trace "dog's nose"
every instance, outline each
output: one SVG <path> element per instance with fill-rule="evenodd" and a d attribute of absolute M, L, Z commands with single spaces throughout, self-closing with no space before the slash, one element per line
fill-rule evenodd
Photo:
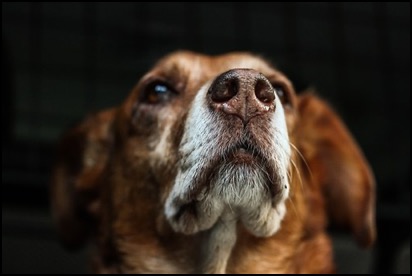
<path fill-rule="evenodd" d="M 245 125 L 252 118 L 275 110 L 275 91 L 267 78 L 263 74 L 251 69 L 234 69 L 223 73 L 216 78 L 208 90 L 208 95 L 211 107 L 224 113 L 237 116 L 242 120 Z"/>

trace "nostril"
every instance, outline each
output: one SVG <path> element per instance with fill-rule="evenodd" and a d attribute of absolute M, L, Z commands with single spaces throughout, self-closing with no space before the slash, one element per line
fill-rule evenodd
<path fill-rule="evenodd" d="M 228 89 L 228 93 L 230 94 L 230 97 L 232 97 L 234 96 L 238 93 L 239 89 L 238 79 L 236 78 L 229 80 L 227 85 Z"/>
<path fill-rule="evenodd" d="M 221 114 L 232 115 L 226 118 L 231 118 L 234 116 L 240 118 L 245 126 L 251 118 L 273 112 L 275 109 L 275 104 L 276 94 L 274 89 L 268 79 L 262 74 L 252 69 L 244 69 L 240 68 L 230 70 L 216 77 L 216 78 L 211 84 L 207 92 L 207 102 L 212 110 L 220 113 Z"/>
<path fill-rule="evenodd" d="M 238 92 L 239 88 L 238 79 L 236 78 L 230 78 L 222 82 L 221 80 L 211 86 L 211 98 L 214 102 L 219 103 L 226 102 L 233 98 Z"/>
<path fill-rule="evenodd" d="M 263 79 L 258 79 L 255 86 L 255 94 L 258 100 L 264 103 L 268 103 L 266 104 L 272 103 L 275 99 L 275 94 L 274 90 L 268 81 L 267 81 Z"/>

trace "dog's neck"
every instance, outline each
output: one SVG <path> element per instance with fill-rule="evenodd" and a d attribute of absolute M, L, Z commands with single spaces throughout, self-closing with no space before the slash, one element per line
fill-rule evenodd
<path fill-rule="evenodd" d="M 232 211 L 229 209 L 224 211 L 222 216 L 212 228 L 208 232 L 205 236 L 204 241 L 202 244 L 202 254 L 200 266 L 200 272 L 205 273 L 218 274 L 222 274 L 226 273 L 227 263 L 231 254 L 237 238 L 237 220 Z"/>

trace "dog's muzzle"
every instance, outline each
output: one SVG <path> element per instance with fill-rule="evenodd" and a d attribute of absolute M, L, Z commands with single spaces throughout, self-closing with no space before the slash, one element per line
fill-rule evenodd
<path fill-rule="evenodd" d="M 287 172 L 290 155 L 290 150 L 285 119 L 282 107 L 269 80 L 259 72 L 251 69 L 233 69 L 220 75 L 200 89 L 193 102 L 188 114 L 183 136 L 179 150 L 182 157 L 174 185 L 166 203 L 166 215 L 174 230 L 190 234 L 212 227 L 225 210 L 230 210 L 253 233 L 258 236 L 267 236 L 272 234 L 278 229 L 285 212 L 284 201 L 288 194 L 288 185 Z"/>

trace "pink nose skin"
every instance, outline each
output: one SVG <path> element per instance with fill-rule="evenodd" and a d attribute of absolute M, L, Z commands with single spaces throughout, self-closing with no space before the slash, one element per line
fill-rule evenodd
<path fill-rule="evenodd" d="M 245 126 L 251 118 L 271 112 L 274 112 L 275 108 L 275 100 L 276 96 L 273 88 L 268 79 L 260 73 L 251 69 L 234 69 L 223 73 L 216 78 L 210 87 L 207 94 L 210 99 L 210 103 L 211 107 L 226 114 L 236 116 L 242 120 Z"/>

